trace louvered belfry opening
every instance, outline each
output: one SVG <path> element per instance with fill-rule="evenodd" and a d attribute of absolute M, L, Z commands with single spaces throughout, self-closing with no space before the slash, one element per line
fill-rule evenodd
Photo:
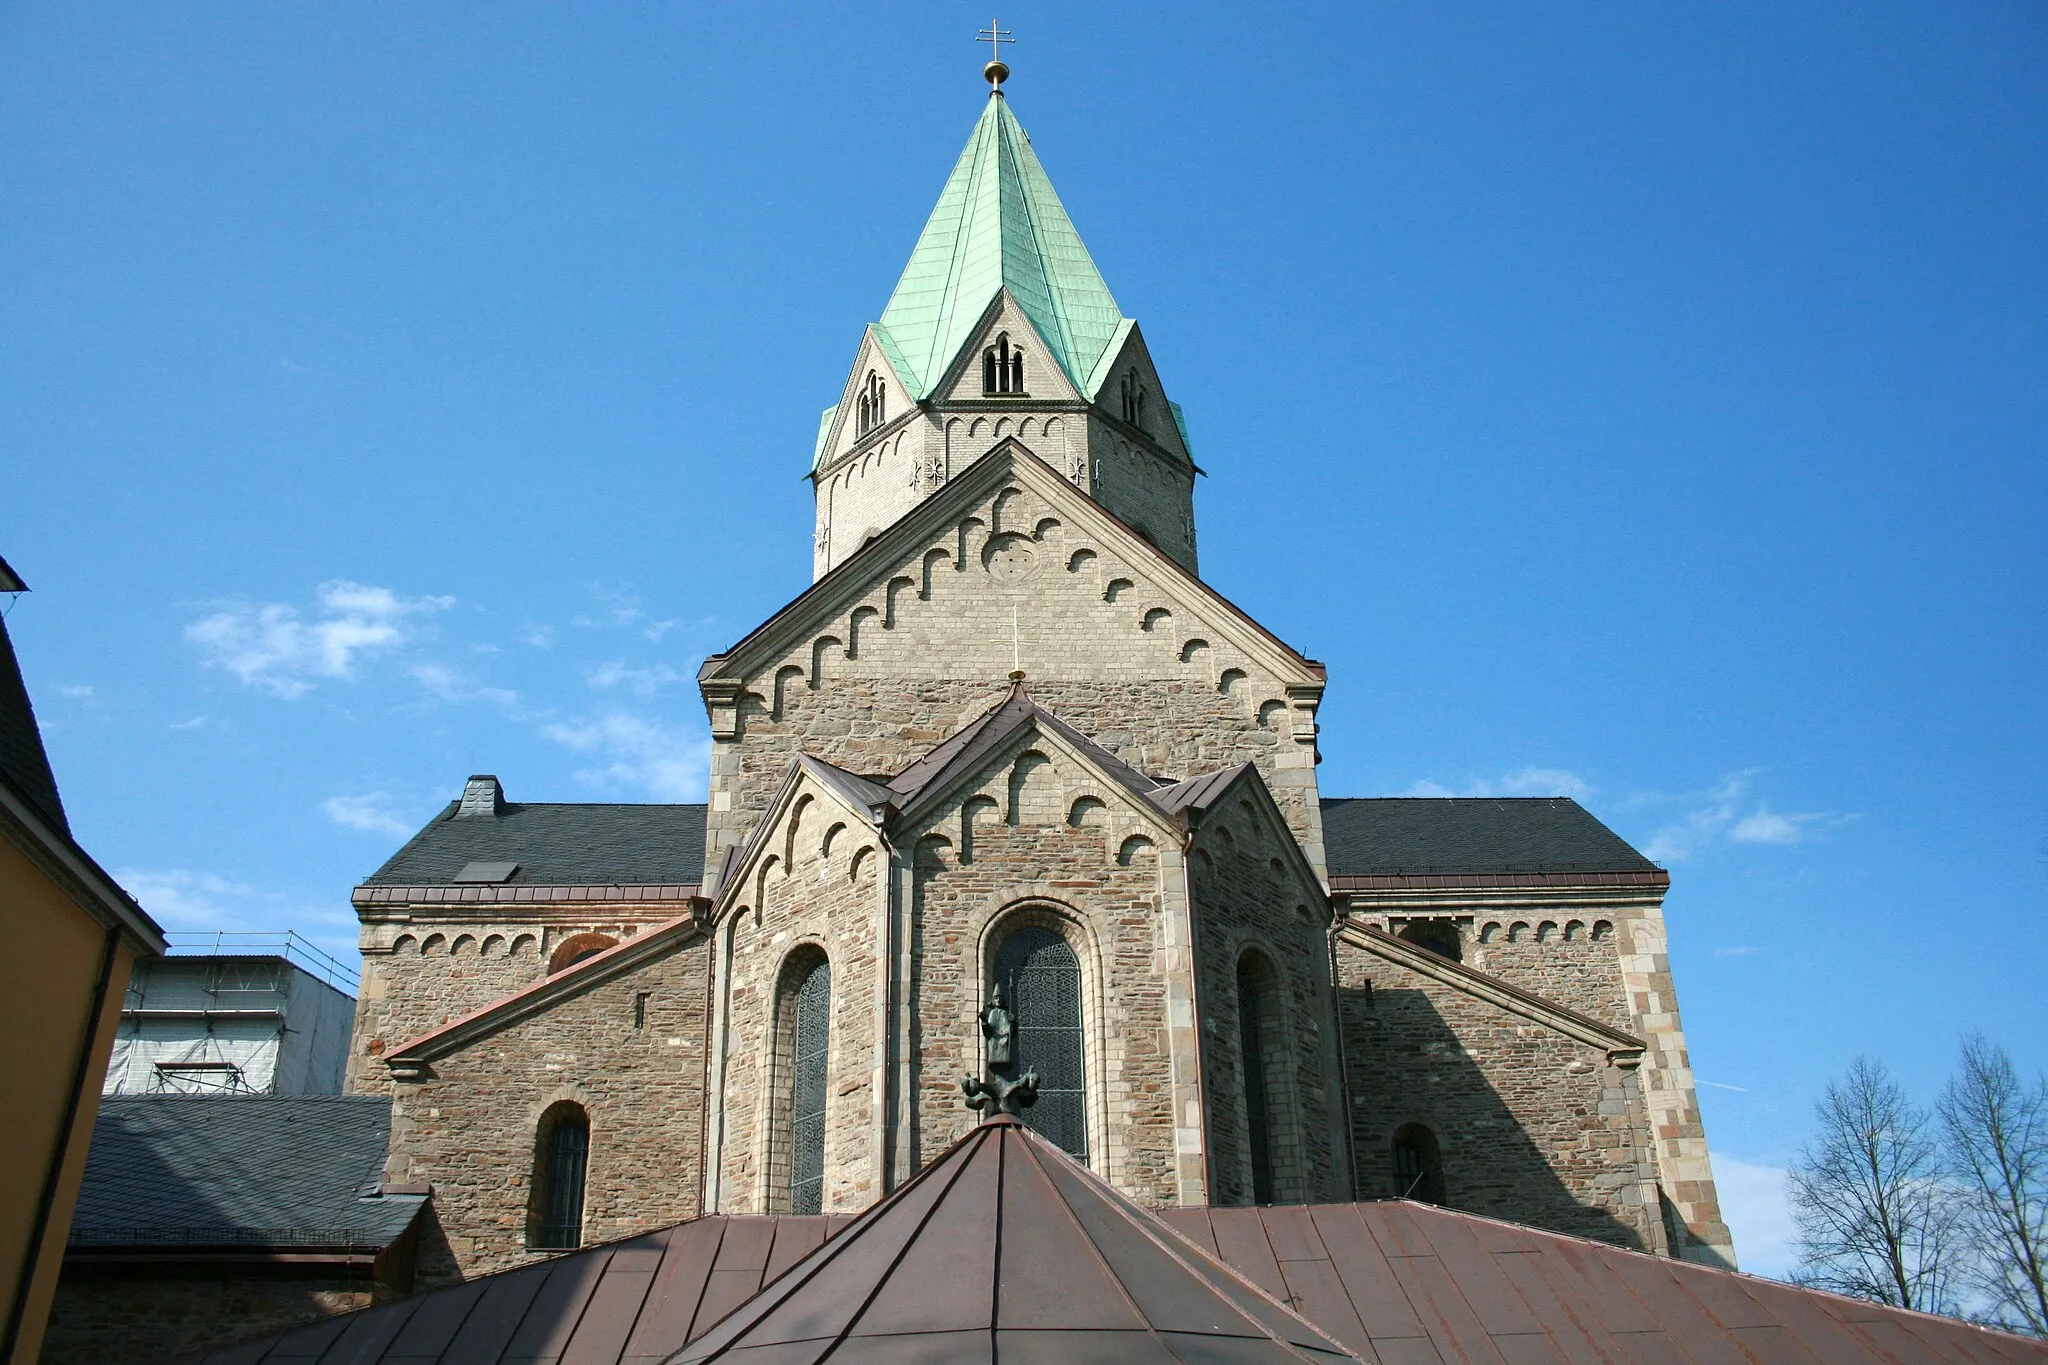
<path fill-rule="evenodd" d="M 1082 1013 L 1082 982 L 1078 958 L 1065 938 L 1048 928 L 1031 924 L 1014 930 L 1004 941 L 995 961 L 995 975 L 1014 1014 L 1016 1075 L 1035 1068 L 1040 1077 L 1037 1102 L 1025 1111 L 1024 1122 L 1079 1162 L 1087 1163 L 1089 1152 L 1085 1087 L 1085 1052 Z"/>
<path fill-rule="evenodd" d="M 534 1250 L 573 1250 L 582 1244 L 583 1209 L 590 1136 L 588 1117 L 581 1107 L 567 1102 L 550 1107 L 540 1123 L 534 1200 L 535 1211 L 529 1243 Z"/>
<path fill-rule="evenodd" d="M 820 956 L 804 971 L 793 994 L 790 1053 L 792 1094 L 790 1098 L 788 1211 L 794 1214 L 818 1214 L 822 1207 L 830 1011 L 830 964 Z"/>

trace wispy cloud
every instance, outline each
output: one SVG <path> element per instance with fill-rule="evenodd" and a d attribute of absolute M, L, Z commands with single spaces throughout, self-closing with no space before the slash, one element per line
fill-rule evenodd
<path fill-rule="evenodd" d="M 1714 955 L 1718 957 L 1733 957 L 1755 955 L 1758 951 L 1757 947 L 1746 945 L 1732 945 L 1714 949 Z"/>
<path fill-rule="evenodd" d="M 67 700 L 91 704 L 95 699 L 95 687 L 91 684 L 60 684 L 56 689 L 58 695 Z"/>
<path fill-rule="evenodd" d="M 576 779 L 602 788 L 638 790 L 664 801 L 679 801 L 702 797 L 708 769 L 709 739 L 700 733 L 686 732 L 657 719 L 615 708 L 588 720 L 549 723 L 542 732 L 546 737 L 577 751 L 593 755 L 602 765 L 577 771 Z"/>
<path fill-rule="evenodd" d="M 1428 779 L 1416 782 L 1402 795 L 1414 797 L 1526 797 L 1559 796 L 1588 799 L 1597 789 L 1578 774 L 1563 769 L 1529 766 L 1497 777 L 1473 777 L 1456 789 Z"/>
<path fill-rule="evenodd" d="M 1815 833 L 1834 828 L 1855 817 L 1818 812 L 1782 813 L 1771 810 L 1761 798 L 1753 797 L 1750 789 L 1759 770 L 1751 769 L 1731 773 L 1713 788 L 1688 798 L 1693 807 L 1654 832 L 1643 848 L 1645 855 L 1659 862 L 1682 862 L 1721 842 L 1786 846 L 1801 843 Z"/>
<path fill-rule="evenodd" d="M 511 689 L 473 683 L 456 670 L 445 664 L 434 662 L 421 662 L 407 666 L 406 673 L 431 695 L 440 700 L 452 703 L 483 701 L 507 707 L 517 704 L 517 693 Z"/>
<path fill-rule="evenodd" d="M 200 649 L 205 665 L 231 671 L 243 684 L 285 699 L 300 697 L 324 680 L 350 678 L 359 659 L 395 649 L 412 636 L 421 620 L 453 605 L 454 598 L 442 596 L 403 598 L 389 589 L 336 578 L 318 586 L 310 615 L 287 603 L 232 603 L 186 626 L 185 637 Z"/>
<path fill-rule="evenodd" d="M 592 584 L 587 592 L 593 603 L 592 609 L 572 617 L 572 624 L 586 628 L 632 625 L 645 619 L 646 615 L 641 599 L 625 589 Z"/>
<path fill-rule="evenodd" d="M 169 728 L 175 731 L 193 730 L 204 727 L 212 723 L 207 716 L 199 715 L 186 720 L 172 723 Z"/>
<path fill-rule="evenodd" d="M 689 681 L 692 676 L 664 664 L 640 668 L 630 667 L 620 661 L 610 661 L 598 665 L 589 671 L 588 678 L 591 687 L 602 690 L 622 687 L 640 696 L 651 696 L 663 686 Z"/>
<path fill-rule="evenodd" d="M 402 838 L 413 834 L 419 822 L 405 820 L 394 810 L 391 798 L 382 791 L 358 795 L 344 795 L 327 798 L 322 804 L 322 809 L 335 824 L 351 829 Z"/>

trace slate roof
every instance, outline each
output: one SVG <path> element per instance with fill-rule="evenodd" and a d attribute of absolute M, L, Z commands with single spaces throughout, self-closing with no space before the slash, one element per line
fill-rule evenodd
<path fill-rule="evenodd" d="M 706 807 L 702 804 L 506 803 L 501 814 L 455 818 L 460 802 L 451 802 L 363 884 L 370 886 L 444 886 L 471 862 L 512 861 L 520 866 L 504 886 L 538 885 L 555 886 L 696 884 L 702 881 Z"/>
<path fill-rule="evenodd" d="M 1569 797 L 1545 798 L 1326 798 L 1321 801 L 1327 867 L 1333 878 L 1380 875 L 1600 872 L 1651 872 L 1658 868 Z"/>
<path fill-rule="evenodd" d="M 1161 1211 L 1158 1220 L 1189 1240 L 1188 1259 L 1211 1257 L 1289 1307 L 1346 1350 L 1384 1365 L 1556 1365 L 1565 1361 L 1640 1365 L 2048 1365 L 2047 1342 L 1413 1203 L 1389 1202 Z M 711 1217 L 184 1358 L 191 1365 L 654 1365 L 687 1346 L 806 1258 L 851 1217 Z M 961 1265 L 986 1270 L 969 1256 L 923 1275 L 926 1298 L 942 1304 Z M 1042 1356 L 1006 1351 L 1005 1362 L 1104 1358 L 1061 1353 L 1062 1337 Z M 730 1360 L 812 1361 L 824 1353 L 821 1348 Z"/>
<path fill-rule="evenodd" d="M 916 398 L 927 398 L 1001 288 L 1007 287 L 1077 389 L 1092 397 L 1091 379 L 1125 319 L 1004 98 L 991 98 L 950 176 L 877 325 L 878 337 Z"/>
<path fill-rule="evenodd" d="M 102 1098 L 70 1236 L 72 1247 L 300 1247 L 382 1249 L 400 1237 L 426 1200 L 423 1194 L 378 1194 L 389 1137 L 391 1101 L 386 1097 L 326 1095 L 145 1095 Z"/>
<path fill-rule="evenodd" d="M 4 621 L 0 618 L 0 777 L 57 829 L 68 833 L 68 823 L 19 666 Z M 28 590 L 4 559 L 0 559 L 0 592 L 20 592 Z"/>

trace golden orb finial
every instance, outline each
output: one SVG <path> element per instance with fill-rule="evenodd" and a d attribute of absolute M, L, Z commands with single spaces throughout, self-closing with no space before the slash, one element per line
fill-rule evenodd
<path fill-rule="evenodd" d="M 991 84 L 991 97 L 1000 97 L 1002 84 L 1010 74 L 1008 66 L 1000 60 L 1000 46 L 1005 43 L 1014 43 L 1015 39 L 1008 30 L 1001 29 L 997 20 L 992 19 L 990 26 L 978 32 L 976 41 L 988 41 L 991 47 L 991 61 L 984 67 L 983 76 Z"/>

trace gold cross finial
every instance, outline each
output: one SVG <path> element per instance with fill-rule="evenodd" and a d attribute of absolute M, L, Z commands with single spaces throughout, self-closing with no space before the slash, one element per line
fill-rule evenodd
<path fill-rule="evenodd" d="M 1014 44 L 1015 40 L 1010 31 L 1001 29 L 998 20 L 992 19 L 990 26 L 977 33 L 977 41 L 988 41 L 991 46 L 991 60 L 984 69 L 984 77 L 990 81 L 992 97 L 1001 95 L 1000 86 L 1009 74 L 1009 68 L 1000 60 L 1000 45 L 1006 43 Z"/>

